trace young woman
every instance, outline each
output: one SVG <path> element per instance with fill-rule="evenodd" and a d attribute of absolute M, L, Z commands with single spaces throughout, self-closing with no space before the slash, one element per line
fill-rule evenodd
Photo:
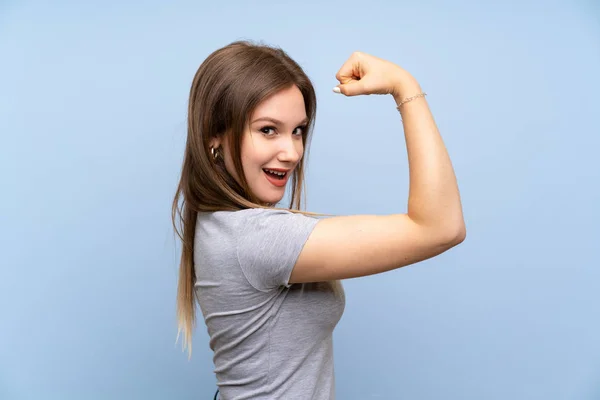
<path fill-rule="evenodd" d="M 173 220 L 183 242 L 177 298 L 179 329 L 191 354 L 191 338 L 195 322 L 195 301 L 199 303 L 208 331 L 221 399 L 335 399 L 335 388 L 332 335 L 346 304 L 341 280 L 382 273 L 436 256 L 462 242 L 466 233 L 458 187 L 451 162 L 419 84 L 407 71 L 389 61 L 355 51 L 338 71 L 335 92 L 348 96 L 389 93 L 401 114 L 408 153 L 410 180 L 407 212 L 381 216 L 362 215 L 316 218 L 317 214 L 300 211 L 304 174 L 304 155 L 309 142 L 316 111 L 316 95 L 310 80 L 296 62 L 280 49 L 246 42 L 234 42 L 212 53 L 200 66 L 191 85 L 188 114 L 188 133 L 180 182 L 173 204 Z M 288 209 L 273 207 L 281 200 L 290 180 L 291 201 Z"/>

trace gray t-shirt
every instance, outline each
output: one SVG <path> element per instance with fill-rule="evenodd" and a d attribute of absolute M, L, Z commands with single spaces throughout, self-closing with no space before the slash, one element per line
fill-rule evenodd
<path fill-rule="evenodd" d="M 296 261 L 318 219 L 282 210 L 248 209 L 234 212 L 222 211 L 199 214 L 195 235 L 194 261 L 197 281 L 195 286 L 197 297 L 208 331 L 220 396 L 223 400 L 268 399 L 334 400 L 335 396 L 335 385 L 332 334 L 345 309 L 345 294 L 340 282 L 337 292 L 329 282 L 303 283 L 289 284 L 289 278 Z"/>

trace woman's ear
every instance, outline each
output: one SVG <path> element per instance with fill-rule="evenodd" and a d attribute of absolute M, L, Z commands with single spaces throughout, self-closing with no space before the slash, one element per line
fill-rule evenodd
<path fill-rule="evenodd" d="M 213 149 L 218 149 L 220 146 L 225 145 L 224 141 L 226 140 L 226 136 L 228 136 L 228 131 L 224 132 L 220 132 L 215 136 L 210 139 L 210 147 L 215 148 Z"/>
<path fill-rule="evenodd" d="M 210 147 L 215 149 L 219 148 L 219 147 L 221 143 L 221 138 L 212 138 L 210 142 Z"/>

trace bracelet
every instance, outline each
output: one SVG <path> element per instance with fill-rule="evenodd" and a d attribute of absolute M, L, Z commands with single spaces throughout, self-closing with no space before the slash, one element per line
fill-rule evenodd
<path fill-rule="evenodd" d="M 401 101 L 399 105 L 396 107 L 398 111 L 400 111 L 400 107 L 406 103 L 407 103 L 417 98 L 422 97 L 424 97 L 428 94 L 424 92 L 423 92 L 421 93 L 420 93 L 410 97 L 408 97 Z"/>

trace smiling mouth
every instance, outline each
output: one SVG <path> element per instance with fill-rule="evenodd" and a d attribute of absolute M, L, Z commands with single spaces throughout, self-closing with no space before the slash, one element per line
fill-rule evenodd
<path fill-rule="evenodd" d="M 281 180 L 285 179 L 285 178 L 289 172 L 290 171 L 283 172 L 267 169 L 263 169 L 264 172 L 275 179 Z"/>

